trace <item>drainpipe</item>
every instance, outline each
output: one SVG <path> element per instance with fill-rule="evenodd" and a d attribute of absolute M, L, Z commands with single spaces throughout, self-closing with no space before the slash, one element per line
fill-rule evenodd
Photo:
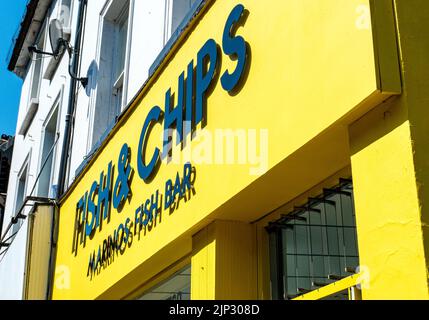
<path fill-rule="evenodd" d="M 64 137 L 61 158 L 59 171 L 58 190 L 57 198 L 60 199 L 66 188 L 66 174 L 68 165 L 71 137 L 73 128 L 72 124 L 74 111 L 76 102 L 76 92 L 78 81 L 78 79 L 71 78 L 68 106 L 65 122 L 66 121 Z M 79 71 L 80 59 L 81 45 L 83 33 L 82 32 L 84 24 L 85 10 L 87 4 L 87 0 L 80 0 L 78 15 L 78 20 L 76 28 L 76 33 L 75 44 L 73 48 L 74 53 L 71 69 L 73 74 L 77 75 Z"/>
<path fill-rule="evenodd" d="M 70 78 L 70 87 L 67 112 L 62 151 L 59 169 L 58 190 L 57 199 L 60 199 L 66 188 L 65 183 L 69 157 L 70 145 L 73 127 L 73 118 L 77 96 L 76 92 L 79 79 Z M 47 285 L 46 298 L 48 300 L 52 300 L 54 274 L 55 270 L 55 260 L 58 235 L 59 215 L 59 207 L 55 207 L 53 213 L 51 229 L 51 250 L 49 260 L 48 281 Z M 80 0 L 78 12 L 78 19 L 75 32 L 76 35 L 71 64 L 71 70 L 74 75 L 79 74 L 80 57 L 86 8 L 87 4 L 87 0 Z"/>

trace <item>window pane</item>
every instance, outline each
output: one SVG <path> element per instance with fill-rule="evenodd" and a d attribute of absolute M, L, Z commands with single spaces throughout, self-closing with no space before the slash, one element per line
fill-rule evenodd
<path fill-rule="evenodd" d="M 282 255 L 282 275 L 276 275 L 277 282 L 275 286 L 277 290 L 284 287 L 284 292 L 278 292 L 277 297 L 293 297 L 329 284 L 336 280 L 334 276 L 343 277 L 351 274 L 346 271 L 346 267 L 354 268 L 359 265 L 355 224 L 350 218 L 354 219 L 353 197 L 351 188 L 347 182 L 343 182 L 338 186 L 325 192 L 317 198 L 311 198 L 308 203 L 298 208 L 293 212 L 282 214 L 282 218 L 276 221 L 269 230 L 270 234 L 270 240 L 280 238 L 278 247 L 271 246 L 271 250 L 278 250 L 272 256 Z M 340 294 L 336 298 L 348 298 Z"/>
<path fill-rule="evenodd" d="M 31 94 L 30 99 L 37 99 L 39 96 L 39 91 L 41 79 L 42 66 L 43 56 L 40 54 L 33 54 L 32 56 L 34 60 L 33 63 L 34 64 L 33 71 L 31 89 Z M 46 31 L 46 24 L 42 27 L 42 31 L 40 36 L 37 42 L 37 47 L 42 50 L 44 50 L 45 39 Z"/>
<path fill-rule="evenodd" d="M 287 276 L 291 276 L 292 277 L 296 276 L 296 264 L 297 256 L 293 254 L 287 254 L 286 256 L 285 254 L 286 261 L 284 261 L 284 268 L 286 271 Z"/>
<path fill-rule="evenodd" d="M 60 17 L 59 19 L 64 27 L 66 29 L 70 27 L 71 13 L 71 1 L 73 0 L 62 0 L 61 2 L 60 13 Z"/>
<path fill-rule="evenodd" d="M 292 254 L 296 253 L 295 246 L 295 241 L 294 228 L 295 227 L 291 226 L 284 229 L 282 229 L 283 237 L 282 236 L 283 243 L 283 247 L 285 251 L 286 249 L 286 253 L 290 253 Z"/>
<path fill-rule="evenodd" d="M 116 111 L 116 115 L 117 115 L 121 112 L 122 100 L 123 90 L 123 86 L 119 86 L 121 87 L 115 89 L 116 93 L 115 92 L 115 97 Z"/>
<path fill-rule="evenodd" d="M 310 290 L 311 288 L 311 280 L 307 277 L 298 277 L 297 280 L 298 286 L 298 290 L 301 289 Z M 304 292 L 297 292 L 300 293 L 306 293 Z"/>
<path fill-rule="evenodd" d="M 297 278 L 293 277 L 287 277 L 286 284 L 287 284 L 286 291 L 287 289 L 286 296 L 294 296 L 298 294 Z"/>
<path fill-rule="evenodd" d="M 137 300 L 190 300 L 191 276 L 191 267 L 190 265 L 185 268 L 174 275 L 167 280 L 150 290 Z"/>
<path fill-rule="evenodd" d="M 310 227 L 311 241 L 311 250 L 312 254 L 317 255 L 323 255 L 323 241 L 322 234 L 323 230 L 322 227 L 318 226 L 313 226 L 315 227 Z"/>
<path fill-rule="evenodd" d="M 308 241 L 307 234 L 307 226 L 302 226 L 296 225 L 295 227 L 296 241 L 296 252 L 299 254 L 308 254 L 308 244 L 307 239 Z"/>
<path fill-rule="evenodd" d="M 344 228 L 345 251 L 345 255 L 350 256 L 357 256 L 358 253 L 357 248 L 356 234 L 355 229 L 350 228 L 346 228 L 345 230 Z"/>
<path fill-rule="evenodd" d="M 314 278 L 321 278 L 325 280 L 326 270 L 325 272 L 324 257 L 322 256 L 314 256 L 313 259 L 313 272 Z"/>
<path fill-rule="evenodd" d="M 26 194 L 25 195 L 26 189 L 26 185 L 28 166 L 26 166 L 26 167 L 23 171 L 23 172 L 19 178 L 18 182 L 16 199 L 15 204 L 15 209 L 14 216 L 16 216 L 21 208 L 23 206 Z M 12 230 L 12 234 L 14 234 L 19 231 L 20 227 L 22 224 L 22 220 L 20 219 L 19 218 L 18 223 L 14 224 Z"/>
<path fill-rule="evenodd" d="M 328 251 L 330 255 L 339 255 L 338 236 L 336 227 L 327 227 L 328 245 Z"/>
<path fill-rule="evenodd" d="M 126 18 L 122 20 L 118 26 L 117 36 L 116 53 L 116 58 L 114 62 L 117 65 L 115 66 L 114 81 L 116 82 L 122 73 L 124 69 L 125 62 L 125 58 L 127 43 L 128 19 L 128 15 Z"/>
<path fill-rule="evenodd" d="M 40 84 L 41 76 L 42 57 L 40 54 L 36 54 L 35 56 L 34 54 L 35 60 L 34 62 L 33 60 L 34 65 L 33 74 L 33 80 L 31 90 L 31 99 L 37 99 L 38 97 Z"/>
<path fill-rule="evenodd" d="M 126 82 L 124 82 L 125 74 L 125 64 L 127 48 L 127 41 L 130 6 L 128 1 L 119 1 L 116 5 L 112 4 L 109 8 L 104 16 L 102 30 L 99 63 L 97 74 L 97 84 L 95 108 L 93 112 L 92 131 L 92 148 L 105 137 L 107 132 L 115 123 L 117 117 L 122 110 L 123 102 L 123 96 L 126 95 Z"/>
<path fill-rule="evenodd" d="M 171 30 L 172 34 L 174 33 L 179 26 L 190 10 L 195 0 L 173 0 L 173 7 L 172 22 L 172 26 Z"/>
<path fill-rule="evenodd" d="M 329 256 L 330 266 L 330 271 L 329 273 L 333 275 L 337 275 L 337 276 L 341 275 L 341 269 L 340 258 L 337 256 L 331 256 L 330 258 Z"/>
<path fill-rule="evenodd" d="M 39 177 L 38 194 L 41 197 L 53 197 L 51 188 L 54 150 L 53 150 L 56 140 L 58 110 L 57 106 L 49 120 L 46 124 L 44 128 L 44 133 L 42 153 L 40 166 L 41 170 L 43 165 L 43 169 Z"/>
<path fill-rule="evenodd" d="M 353 214 L 352 202 L 352 198 L 348 196 L 343 196 L 342 199 L 342 205 L 343 215 L 344 225 L 349 226 L 354 226 L 355 224 L 355 218 Z"/>

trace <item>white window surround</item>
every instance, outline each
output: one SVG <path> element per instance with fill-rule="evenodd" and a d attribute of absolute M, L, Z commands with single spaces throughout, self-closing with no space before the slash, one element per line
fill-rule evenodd
<path fill-rule="evenodd" d="M 31 75 L 30 92 L 27 105 L 27 111 L 32 103 L 38 102 L 42 80 L 43 80 L 42 75 L 44 58 L 41 54 L 37 54 L 33 53 L 31 59 Z M 47 25 L 48 18 L 46 18 L 41 29 L 36 42 L 38 49 L 43 50 L 46 48 L 47 32 L 47 28 L 48 29 Z"/>
<path fill-rule="evenodd" d="M 52 144 L 55 145 L 50 158 L 50 168 L 48 169 L 45 167 L 43 170 L 49 170 L 49 181 L 45 181 L 48 183 L 48 188 L 50 188 L 54 185 L 56 181 L 54 181 L 57 163 L 56 159 L 58 150 L 58 145 L 56 142 L 59 136 L 60 132 L 59 130 L 60 124 L 64 87 L 63 85 L 54 102 L 42 126 L 39 157 L 38 161 L 38 174 L 41 173 L 42 167 L 46 159 L 46 153 L 49 152 L 52 147 L 52 145 L 47 146 L 47 150 L 45 150 L 45 142 L 46 136 L 47 126 L 52 126 L 52 122 L 54 115 L 56 119 L 54 126 L 55 126 L 55 131 L 53 139 Z M 52 190 L 50 189 L 48 191 L 48 195 L 45 194 L 41 195 L 40 192 L 41 185 L 42 173 L 36 189 L 38 193 L 38 196 L 55 198 L 55 194 L 51 194 Z M 48 162 L 45 166 L 49 166 Z"/>
<path fill-rule="evenodd" d="M 15 217 L 22 206 L 27 195 L 27 191 L 29 182 L 31 158 L 31 149 L 21 166 L 21 167 L 17 175 L 14 200 L 14 209 L 11 216 Z M 22 220 L 18 220 L 18 221 L 12 228 L 11 235 L 15 234 L 20 228 L 22 224 Z"/>
<path fill-rule="evenodd" d="M 128 103 L 128 89 L 129 69 L 131 45 L 133 21 L 134 3 L 135 0 L 106 0 L 106 1 L 100 13 L 97 48 L 95 60 L 99 70 L 96 89 L 91 92 L 90 103 L 90 124 L 88 138 L 87 152 L 90 152 L 108 127 L 120 113 Z M 124 47 L 125 51 L 111 50 L 116 53 L 108 59 L 102 59 L 102 55 L 106 54 L 109 50 L 106 49 L 106 44 L 111 46 L 107 48 Z M 125 29 L 120 26 L 126 22 L 126 39 L 122 37 L 125 33 L 120 32 Z M 100 112 L 106 115 L 106 119 L 98 119 Z M 108 108 L 101 110 L 96 109 L 108 106 Z M 121 60 L 120 64 L 114 63 Z M 111 61 L 106 64 L 106 60 Z"/>
<path fill-rule="evenodd" d="M 43 73 L 44 63 L 45 57 L 40 54 L 33 53 L 31 57 L 31 64 L 30 64 L 28 76 L 30 76 L 30 88 L 27 100 L 28 99 L 25 111 L 25 115 L 23 119 L 19 125 L 18 133 L 25 137 L 31 125 L 38 110 L 39 103 L 39 99 L 40 91 L 43 79 Z M 44 50 L 46 48 L 48 23 L 50 17 L 47 17 L 44 21 L 39 33 L 39 34 L 35 43 L 40 50 Z"/>
<path fill-rule="evenodd" d="M 126 5 L 118 18 L 114 20 L 115 25 L 114 42 L 114 46 L 115 50 L 113 58 L 112 73 L 112 80 L 111 89 L 114 97 L 116 108 L 118 114 L 122 111 L 122 107 L 123 107 L 125 103 L 123 97 L 124 86 L 125 66 L 125 59 L 128 36 L 129 20 L 129 9 Z"/>
<path fill-rule="evenodd" d="M 38 102 L 40 90 L 41 74 L 41 73 L 43 66 L 43 59 L 41 55 L 39 54 L 33 54 L 32 57 L 32 64 L 31 83 L 29 99 L 29 101 L 27 104 L 27 110 L 28 110 L 31 104 L 36 102 L 37 104 Z"/>
<path fill-rule="evenodd" d="M 73 11 L 74 0 L 57 0 L 59 1 L 58 12 L 57 17 L 58 15 L 58 19 L 63 24 L 64 32 L 70 35 L 71 31 L 71 27 Z"/>
<path fill-rule="evenodd" d="M 165 0 L 164 35 L 164 46 L 168 41 L 172 35 L 180 25 L 183 20 L 189 12 L 196 0 Z"/>
<path fill-rule="evenodd" d="M 56 6 L 51 8 L 50 16 L 54 19 L 57 19 L 62 22 L 63 26 L 63 30 L 64 38 L 69 41 L 71 37 L 72 20 L 74 1 L 76 0 L 56 0 L 58 1 Z M 49 61 L 44 73 L 43 78 L 51 81 L 65 52 L 63 51 L 60 57 L 50 57 Z M 52 49 L 49 42 L 47 46 L 46 45 L 46 49 L 49 53 Z M 49 35 L 47 35 L 47 39 L 49 40 Z"/>

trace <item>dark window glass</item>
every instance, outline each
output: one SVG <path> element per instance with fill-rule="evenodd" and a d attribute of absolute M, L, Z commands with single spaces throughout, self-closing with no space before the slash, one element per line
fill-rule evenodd
<path fill-rule="evenodd" d="M 314 290 L 350 275 L 350 271 L 355 270 L 359 263 L 352 185 L 351 181 L 342 179 L 339 185 L 331 189 L 325 189 L 323 194 L 316 198 L 311 198 L 303 207 L 297 207 L 294 212 L 282 215 L 281 219 L 270 224 L 267 229 L 270 234 L 271 276 L 273 299 L 290 299 L 307 292 Z M 347 290 L 327 298 L 332 299 L 348 299 Z"/>

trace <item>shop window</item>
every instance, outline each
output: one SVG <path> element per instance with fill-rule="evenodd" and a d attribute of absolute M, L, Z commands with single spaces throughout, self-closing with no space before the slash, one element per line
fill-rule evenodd
<path fill-rule="evenodd" d="M 355 271 L 359 264 L 352 184 L 350 180 L 342 180 L 339 185 L 331 189 L 324 189 L 324 193 L 318 197 L 310 199 L 305 205 L 298 207 L 292 212 L 283 215 L 280 220 L 270 223 L 267 228 L 270 238 L 271 274 L 272 293 L 273 299 L 291 299 L 334 282 L 351 275 Z M 330 299 L 349 299 L 347 290 L 328 297 Z"/>
<path fill-rule="evenodd" d="M 181 23 L 190 11 L 192 6 L 197 0 L 166 0 L 166 15 L 165 13 L 166 20 L 165 25 L 164 43 L 165 45 L 173 33 L 177 30 Z"/>
<path fill-rule="evenodd" d="M 93 125 L 92 147 L 101 140 L 104 134 L 113 126 L 127 101 L 126 92 L 126 80 L 128 76 L 127 58 L 130 47 L 128 31 L 129 31 L 130 1 L 122 0 L 113 0 L 103 16 L 99 64 L 99 70 L 96 101 L 94 114 Z"/>
<path fill-rule="evenodd" d="M 189 265 L 162 283 L 158 285 L 154 288 L 145 293 L 139 300 L 190 300 L 191 278 L 191 266 Z"/>

